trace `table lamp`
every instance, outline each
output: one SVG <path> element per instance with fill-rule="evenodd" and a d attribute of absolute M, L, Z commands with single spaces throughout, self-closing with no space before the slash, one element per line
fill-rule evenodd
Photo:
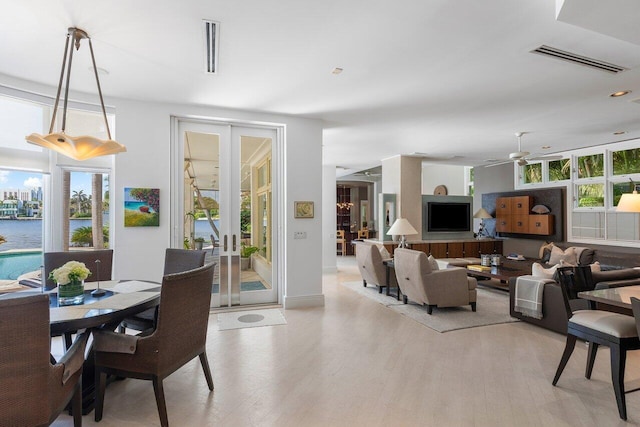
<path fill-rule="evenodd" d="M 631 212 L 640 213 L 640 194 L 635 190 L 631 193 L 626 193 L 622 195 L 616 208 L 616 212 Z"/>
<path fill-rule="evenodd" d="M 484 219 L 494 218 L 482 207 L 481 208 L 477 210 L 473 217 L 481 220 L 478 232 L 478 239 L 480 239 L 484 237 L 489 237 L 485 235 Z"/>
<path fill-rule="evenodd" d="M 409 223 L 407 219 L 403 218 L 397 218 L 389 230 L 388 229 L 387 235 L 400 235 L 401 239 L 398 248 L 407 248 L 406 235 L 416 234 L 418 233 L 413 226 Z"/>

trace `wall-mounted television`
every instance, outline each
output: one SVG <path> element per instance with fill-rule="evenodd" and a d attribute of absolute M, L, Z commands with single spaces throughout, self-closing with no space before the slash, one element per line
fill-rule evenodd
<path fill-rule="evenodd" d="M 471 204 L 462 202 L 428 202 L 426 207 L 427 229 L 428 232 L 458 232 L 471 231 Z"/>

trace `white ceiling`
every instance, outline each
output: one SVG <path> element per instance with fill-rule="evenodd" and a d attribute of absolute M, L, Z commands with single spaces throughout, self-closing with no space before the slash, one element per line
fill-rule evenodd
<path fill-rule="evenodd" d="M 56 86 L 67 27 L 76 25 L 91 34 L 98 66 L 109 71 L 100 77 L 104 95 L 144 100 L 208 105 L 319 118 L 324 121 L 324 163 L 345 166 L 337 173 L 346 174 L 377 165 L 385 157 L 416 152 L 448 158 L 446 164 L 484 165 L 486 159 L 503 159 L 518 147 L 514 132 L 529 132 L 522 139 L 524 151 L 541 152 L 540 146 L 550 145 L 553 152 L 640 137 L 640 103 L 630 102 L 640 97 L 640 26 L 636 23 L 640 10 L 640 1 L 558 0 L 559 20 L 554 0 L 333 0 L 311 1 L 289 0 L 245 0 L 238 2 L 215 0 L 116 0 L 76 1 L 48 0 L 0 0 L 0 73 Z M 533 49 L 544 44 L 629 68 L 616 75 L 529 53 Z M 202 18 L 221 22 L 219 72 L 216 76 L 204 74 Z M 86 47 L 74 59 L 72 89 L 95 92 Z M 611 99 L 608 94 L 623 89 L 634 91 L 626 97 Z M 341 75 L 330 74 L 334 66 L 345 69 Z M 625 135 L 612 135 L 621 129 Z"/>

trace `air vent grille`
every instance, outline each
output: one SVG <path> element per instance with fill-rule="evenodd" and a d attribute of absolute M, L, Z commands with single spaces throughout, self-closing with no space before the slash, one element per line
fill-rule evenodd
<path fill-rule="evenodd" d="M 531 53 L 535 53 L 574 63 L 607 72 L 616 74 L 626 70 L 626 68 L 621 66 L 612 64 L 602 61 L 580 55 L 544 45 L 543 45 L 531 51 Z"/>
<path fill-rule="evenodd" d="M 205 72 L 212 74 L 216 74 L 218 67 L 218 59 L 219 29 L 219 23 L 214 21 L 204 20 L 205 54 Z"/>

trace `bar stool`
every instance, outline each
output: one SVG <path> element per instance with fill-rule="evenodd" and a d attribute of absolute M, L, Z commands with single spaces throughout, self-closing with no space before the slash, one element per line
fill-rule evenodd
<path fill-rule="evenodd" d="M 338 246 L 338 250 L 342 256 L 344 256 L 346 251 L 346 243 L 345 234 L 344 230 L 337 230 L 336 233 L 336 237 Z"/>

